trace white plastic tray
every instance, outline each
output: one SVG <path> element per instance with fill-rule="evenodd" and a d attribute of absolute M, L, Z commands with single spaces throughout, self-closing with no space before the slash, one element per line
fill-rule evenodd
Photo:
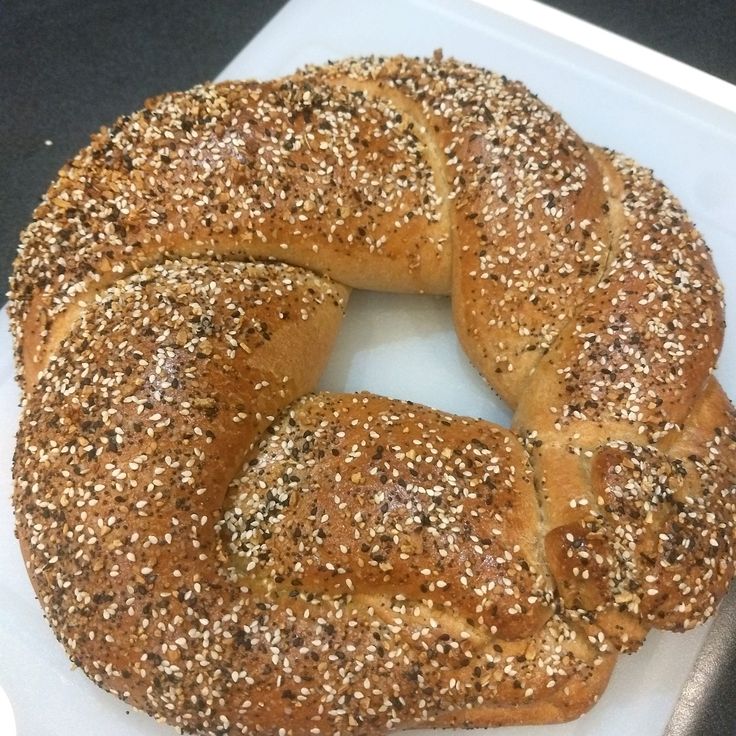
<path fill-rule="evenodd" d="M 711 246 L 725 286 L 730 324 L 736 312 L 736 249 L 729 247 L 736 235 L 732 212 L 736 196 L 736 95 L 733 87 L 537 4 L 462 0 L 421 0 L 354 2 L 334 0 L 293 0 L 224 70 L 220 78 L 269 77 L 285 74 L 304 63 L 366 53 L 431 55 L 434 48 L 520 79 L 563 114 L 576 130 L 592 141 L 624 151 L 652 168 L 669 184 L 690 211 Z M 0 734 L 27 736 L 83 736 L 87 734 L 162 736 L 173 733 L 100 691 L 71 666 L 41 616 L 26 577 L 13 534 L 9 496 L 18 393 L 12 379 L 11 347 L 5 314 L 1 314 L 0 325 L 0 484 L 5 491 L 0 503 Z M 507 423 L 509 415 L 468 364 L 456 343 L 446 299 L 356 293 L 322 387 L 348 391 L 364 389 L 434 405 L 447 410 Z M 684 635 L 652 634 L 639 654 L 622 658 L 604 698 L 590 713 L 575 722 L 551 727 L 497 729 L 496 736 L 621 736 L 662 733 L 703 640 L 706 627 Z M 736 396 L 736 336 L 729 333 L 718 372 L 730 396 Z"/>

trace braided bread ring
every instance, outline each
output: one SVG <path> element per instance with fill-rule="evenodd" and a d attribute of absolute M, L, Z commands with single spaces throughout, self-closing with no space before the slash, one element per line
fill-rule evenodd
<path fill-rule="evenodd" d="M 16 524 L 30 576 L 51 626 L 73 660 L 99 685 L 184 731 L 214 733 L 372 734 L 394 726 L 543 723 L 576 717 L 602 693 L 618 652 L 637 649 L 650 628 L 687 629 L 710 616 L 733 576 L 735 449 L 733 408 L 712 374 L 724 331 L 721 292 L 707 248 L 677 201 L 650 173 L 618 154 L 588 145 L 520 83 L 438 56 L 433 59 L 359 59 L 306 70 L 284 80 L 210 85 L 161 97 L 102 132 L 61 171 L 22 237 L 10 305 L 24 405 L 14 463 Z M 513 431 L 370 395 L 310 395 L 328 355 L 350 287 L 451 294 L 458 336 L 479 371 L 514 410 Z"/>

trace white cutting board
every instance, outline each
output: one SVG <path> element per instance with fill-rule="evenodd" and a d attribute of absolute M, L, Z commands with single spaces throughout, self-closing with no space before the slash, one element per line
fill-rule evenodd
<path fill-rule="evenodd" d="M 365 53 L 429 55 L 436 49 L 520 79 L 563 114 L 576 130 L 593 142 L 619 149 L 654 168 L 686 205 L 711 246 L 725 286 L 730 324 L 736 312 L 736 249 L 729 247 L 736 237 L 731 215 L 736 199 L 736 95 L 733 87 L 525 0 L 515 3 L 430 0 L 351 2 L 336 0 L 293 0 L 223 71 L 220 78 L 271 77 L 289 73 L 300 64 Z M 4 490 L 0 503 L 0 736 L 167 735 L 175 732 L 151 721 L 98 689 L 70 665 L 41 616 L 27 580 L 13 535 L 10 505 L 11 463 L 19 395 L 12 379 L 11 346 L 4 312 L 0 317 L 0 485 Z M 447 299 L 354 293 L 336 350 L 322 384 L 330 390 L 367 390 L 426 403 L 450 411 L 508 423 L 508 412 L 490 393 L 460 351 L 453 333 Z M 494 736 L 636 736 L 662 733 L 706 632 L 705 628 L 683 635 L 653 633 L 637 655 L 622 658 L 602 702 L 578 721 L 557 726 L 495 729 Z M 729 333 L 718 372 L 730 396 L 736 396 L 736 335 Z M 13 727 L 3 689 L 12 708 L 17 730 Z"/>

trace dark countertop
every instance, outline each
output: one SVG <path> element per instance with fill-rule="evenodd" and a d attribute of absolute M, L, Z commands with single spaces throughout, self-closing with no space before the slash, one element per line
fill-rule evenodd
<path fill-rule="evenodd" d="M 0 164 L 4 185 L 0 194 L 0 290 L 4 293 L 18 238 L 36 203 L 61 165 L 86 143 L 92 131 L 139 106 L 146 97 L 213 78 L 283 5 L 285 0 L 227 0 L 173 0 L 166 2 L 135 0 L 117 4 L 104 0 L 7 0 L 0 7 Z M 732 0 L 659 0 L 653 3 L 640 0 L 546 0 L 547 4 L 562 9 L 736 84 L 736 3 Z M 687 736 L 736 735 L 736 660 L 732 655 L 708 694 L 692 707 Z"/>

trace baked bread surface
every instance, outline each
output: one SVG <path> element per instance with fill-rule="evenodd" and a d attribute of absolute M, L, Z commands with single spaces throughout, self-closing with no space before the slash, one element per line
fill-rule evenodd
<path fill-rule="evenodd" d="M 708 249 L 676 198 L 648 171 L 619 154 L 588 144 L 519 82 L 436 55 L 433 59 L 368 58 L 311 68 L 274 82 L 231 82 L 160 96 L 99 134 L 60 172 L 24 233 L 12 281 L 10 308 L 24 401 L 14 466 L 17 531 L 34 587 L 54 632 L 75 662 L 100 686 L 185 731 L 208 733 L 373 734 L 395 727 L 543 723 L 575 718 L 601 696 L 618 653 L 636 649 L 652 627 L 685 630 L 710 617 L 734 575 L 734 411 L 712 373 L 723 338 L 722 293 Z M 450 294 L 459 339 L 477 369 L 514 410 L 512 430 L 373 395 L 311 394 L 329 354 L 351 288 Z"/>

